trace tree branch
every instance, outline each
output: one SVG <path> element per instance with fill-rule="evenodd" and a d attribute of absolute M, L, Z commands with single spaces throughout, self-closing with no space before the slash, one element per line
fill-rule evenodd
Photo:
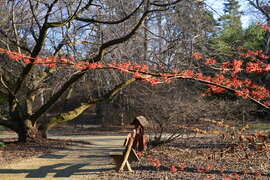
<path fill-rule="evenodd" d="M 149 4 L 151 5 L 160 7 L 164 7 L 174 5 L 182 1 L 183 0 L 176 0 L 176 1 L 169 3 L 162 4 L 160 3 L 156 3 L 154 2 Z"/>
<path fill-rule="evenodd" d="M 16 46 L 19 47 L 23 50 L 29 53 L 31 53 L 31 50 L 26 47 L 19 44 L 17 44 L 17 42 L 13 40 L 10 36 L 5 33 L 7 32 L 4 32 L 1 28 L 0 26 L 0 34 L 2 34 L 5 38 L 9 39 L 7 40 Z"/>
<path fill-rule="evenodd" d="M 72 110 L 64 113 L 61 113 L 54 117 L 48 120 L 47 119 L 43 120 L 47 122 L 40 122 L 41 126 L 46 126 L 46 128 L 49 128 L 59 123 L 65 122 L 73 119 L 77 117 L 90 107 L 94 105 L 99 102 L 106 100 L 110 100 L 111 99 L 123 89 L 125 88 L 132 83 L 136 81 L 135 77 L 131 79 L 127 80 L 122 83 L 118 85 L 109 92 L 101 97 L 88 101 L 90 102 L 85 103 L 81 103 L 79 106 Z"/>
<path fill-rule="evenodd" d="M 231 92 L 236 92 L 236 89 L 231 88 L 220 84 L 215 83 L 210 81 L 198 79 L 189 77 L 176 76 L 169 79 L 186 79 L 199 82 L 204 84 L 213 85 L 227 90 Z M 263 107 L 267 109 L 270 109 L 270 107 L 267 106 L 259 101 L 248 95 L 247 98 L 248 99 Z"/>
<path fill-rule="evenodd" d="M 77 8 L 73 14 L 66 19 L 62 21 L 58 22 L 55 22 L 47 23 L 49 28 L 59 27 L 63 26 L 67 23 L 68 23 L 73 20 L 76 19 L 77 13 L 79 12 L 79 8 L 82 1 L 82 0 L 79 2 L 79 6 L 78 4 Z"/>
<path fill-rule="evenodd" d="M 72 84 L 78 80 L 85 74 L 87 70 L 84 70 L 75 74 L 67 81 L 65 83 L 51 98 L 42 106 L 32 115 L 28 118 L 30 119 L 34 122 L 35 121 L 45 112 L 55 103 L 58 99 Z"/>
<path fill-rule="evenodd" d="M 40 33 L 35 46 L 31 54 L 32 60 L 31 58 L 31 63 L 27 64 L 27 65 L 23 70 L 23 71 L 17 80 L 15 84 L 15 87 L 14 94 L 18 94 L 17 93 L 20 89 L 22 85 L 22 84 L 32 69 L 34 65 L 33 62 L 36 60 L 33 58 L 36 58 L 40 52 L 43 46 L 45 40 L 46 38 L 48 28 L 49 30 L 48 21 L 49 15 L 50 15 L 52 10 L 54 6 L 58 1 L 59 0 L 54 0 L 52 4 L 49 7 L 45 16 L 45 21 L 40 31 Z"/>
<path fill-rule="evenodd" d="M 44 105 L 40 107 L 41 108 L 34 113 L 34 114 L 29 117 L 33 122 L 37 120 L 40 116 L 50 108 L 58 99 L 69 87 L 83 76 L 88 70 L 82 70 L 82 71 L 75 74 L 66 82 L 64 84 L 48 101 Z M 96 62 L 101 60 L 103 56 L 104 52 L 105 49 L 114 45 L 122 43 L 130 39 L 136 32 L 139 28 L 147 14 L 153 12 L 151 11 L 146 11 L 141 18 L 137 24 L 131 31 L 131 32 L 124 36 L 120 38 L 109 41 L 100 46 L 99 52 L 94 58 L 89 61 L 93 62 Z"/>
<path fill-rule="evenodd" d="M 30 7 L 31 12 L 35 21 L 37 24 L 39 28 L 40 30 L 41 28 L 41 26 L 35 13 L 35 10 L 33 9 L 35 9 L 33 5 L 31 0 L 28 0 Z M 37 1 L 37 7 L 38 5 L 39 1 L 38 3 Z"/>
<path fill-rule="evenodd" d="M 14 10 L 15 4 L 14 0 L 12 3 L 12 15 L 11 20 L 13 31 L 14 31 L 15 39 L 16 44 L 18 44 L 18 46 L 20 46 L 19 37 L 16 24 L 15 23 L 15 11 Z M 21 51 L 20 47 L 17 47 L 18 48 L 18 52 L 21 53 Z"/>
<path fill-rule="evenodd" d="M 144 0 L 143 0 L 135 10 L 130 13 L 130 14 L 119 20 L 113 21 L 104 21 L 91 18 L 78 17 L 74 18 L 79 21 L 91 23 L 109 24 L 118 24 L 123 22 L 127 20 L 137 12 L 144 3 Z"/>
<path fill-rule="evenodd" d="M 123 43 L 124 42 L 130 39 L 137 31 L 142 24 L 144 20 L 148 14 L 149 13 L 154 11 L 145 11 L 142 16 L 136 25 L 129 33 L 122 37 L 118 38 L 108 41 L 101 45 L 101 46 L 97 55 L 89 60 L 89 62 L 96 62 L 100 61 L 103 56 L 104 52 L 104 50 L 114 45 Z"/>
<path fill-rule="evenodd" d="M 55 103 L 58 99 L 69 87 L 83 76 L 88 70 L 86 69 L 87 70 L 83 70 L 75 74 L 67 81 L 64 84 L 51 98 L 32 115 L 28 118 L 30 119 L 34 122 L 45 112 Z M 141 25 L 148 14 L 157 11 L 161 11 L 159 10 L 146 10 L 143 14 L 139 21 L 133 29 L 126 35 L 122 37 L 111 40 L 101 45 L 101 46 L 97 55 L 88 61 L 92 62 L 96 62 L 101 60 L 104 54 L 104 50 L 114 45 L 122 43 L 130 39 L 137 31 Z M 147 8 L 145 9 L 148 9 L 149 3 L 147 3 Z"/>
<path fill-rule="evenodd" d="M 256 0 L 256 5 L 253 1 L 249 0 L 248 1 L 251 5 L 262 13 L 267 19 L 268 22 L 270 19 L 269 12 L 267 12 L 262 8 L 264 7 L 261 7 L 258 0 Z"/>
<path fill-rule="evenodd" d="M 77 8 L 74 14 L 65 20 L 64 23 L 55 24 L 53 23 L 48 23 L 49 16 L 51 13 L 54 6 L 58 1 L 59 0 L 54 0 L 52 4 L 48 7 L 47 14 L 46 12 L 44 23 L 40 30 L 40 33 L 35 46 L 31 54 L 32 60 L 31 58 L 31 63 L 28 64 L 23 70 L 23 71 L 15 84 L 15 87 L 14 94 L 18 94 L 17 93 L 20 89 L 22 85 L 22 84 L 32 69 L 34 65 L 33 62 L 36 60 L 33 58 L 36 58 L 40 52 L 43 46 L 44 42 L 46 38 L 47 32 L 49 28 L 58 27 L 63 26 L 64 24 L 73 20 L 76 15 L 77 11 L 78 13 L 79 5 Z M 88 1 L 90 2 L 83 8 L 87 9 L 86 7 L 90 6 L 90 5 L 92 1 Z M 81 10 L 80 12 L 82 12 Z"/>

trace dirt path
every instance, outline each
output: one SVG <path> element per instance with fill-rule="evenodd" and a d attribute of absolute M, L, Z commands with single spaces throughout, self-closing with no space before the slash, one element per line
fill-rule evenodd
<path fill-rule="evenodd" d="M 28 180 L 32 179 L 39 180 L 49 180 L 53 179 L 62 180 L 90 180 L 101 179 L 97 177 L 97 173 L 106 171 L 110 171 L 114 169 L 111 157 L 109 156 L 110 152 L 121 151 L 121 144 L 123 143 L 124 137 L 122 136 L 72 136 L 68 137 L 58 136 L 51 137 L 49 138 L 66 139 L 79 140 L 91 142 L 94 145 L 84 144 L 73 146 L 68 149 L 50 154 L 41 155 L 41 156 L 32 158 L 24 161 L 12 164 L 0 169 L 0 180 Z"/>

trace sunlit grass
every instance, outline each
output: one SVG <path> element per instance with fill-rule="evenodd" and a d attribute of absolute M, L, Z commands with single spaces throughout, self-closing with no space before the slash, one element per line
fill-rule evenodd
<path fill-rule="evenodd" d="M 269 129 L 270 131 L 270 124 L 257 124 L 253 125 L 249 125 L 248 131 L 249 130 L 268 130 Z"/>

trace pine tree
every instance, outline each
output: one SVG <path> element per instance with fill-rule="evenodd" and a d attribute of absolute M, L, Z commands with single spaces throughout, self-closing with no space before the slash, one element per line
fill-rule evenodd
<path fill-rule="evenodd" d="M 223 8 L 224 15 L 219 18 L 218 21 L 219 26 L 218 27 L 219 30 L 210 42 L 210 44 L 214 50 L 214 53 L 220 55 L 224 55 L 235 50 L 240 46 L 243 44 L 244 36 L 244 31 L 242 27 L 241 18 L 243 14 L 240 10 L 240 5 L 238 1 L 236 0 L 226 0 L 224 4 L 224 10 Z"/>
<path fill-rule="evenodd" d="M 240 30 L 242 29 L 241 16 L 242 14 L 243 16 L 243 12 L 240 11 L 240 6 L 238 1 L 234 0 L 227 0 L 224 4 L 224 14 L 220 19 L 220 20 L 222 24 L 223 29 L 231 28 L 235 28 Z"/>

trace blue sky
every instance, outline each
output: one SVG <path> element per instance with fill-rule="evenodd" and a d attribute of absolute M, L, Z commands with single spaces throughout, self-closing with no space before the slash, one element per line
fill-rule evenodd
<path fill-rule="evenodd" d="M 241 5 L 241 10 L 246 14 L 241 18 L 242 24 L 242 25 L 244 28 L 248 26 L 252 21 L 256 21 L 256 19 L 251 17 L 255 17 L 250 14 L 252 13 L 246 13 L 246 12 L 248 9 L 248 4 L 246 0 L 240 0 L 239 2 Z M 206 4 L 215 10 L 214 15 L 215 18 L 217 18 L 221 15 L 223 14 L 223 6 L 224 0 L 205 0 Z"/>

